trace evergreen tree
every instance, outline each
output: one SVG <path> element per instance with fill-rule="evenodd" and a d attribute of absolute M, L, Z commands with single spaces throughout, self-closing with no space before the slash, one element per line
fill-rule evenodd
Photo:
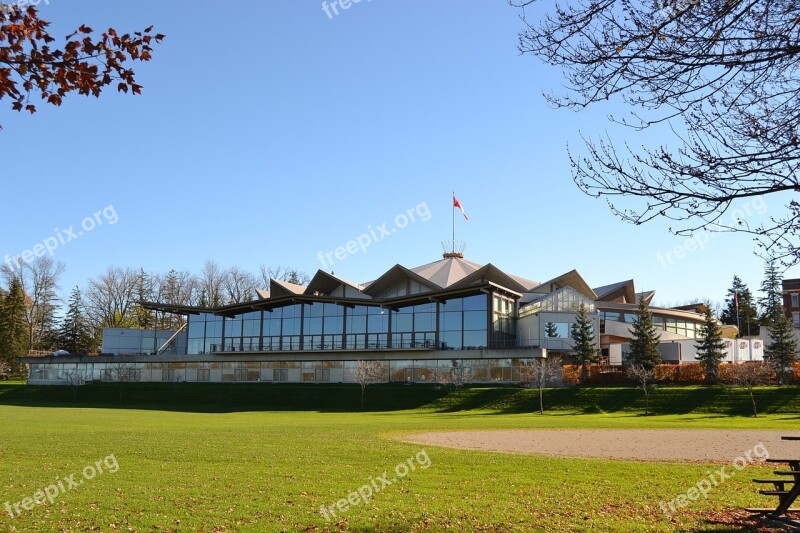
<path fill-rule="evenodd" d="M 547 322 L 545 325 L 545 333 L 548 338 L 555 338 L 559 337 L 558 329 L 557 328 L 557 324 L 553 322 Z"/>
<path fill-rule="evenodd" d="M 782 284 L 781 273 L 778 268 L 777 262 L 773 257 L 767 260 L 765 267 L 765 276 L 761 286 L 761 292 L 765 295 L 758 300 L 762 311 L 761 318 L 762 322 L 767 324 L 769 328 L 776 319 L 778 314 L 784 314 L 782 290 Z"/>
<path fill-rule="evenodd" d="M 783 311 L 783 307 L 780 305 L 780 312 L 776 312 L 774 317 L 768 326 L 770 342 L 765 347 L 765 358 L 775 370 L 781 382 L 785 381 L 787 371 L 792 363 L 796 362 L 798 348 L 796 339 L 794 329 L 790 320 Z"/>
<path fill-rule="evenodd" d="M 758 334 L 760 325 L 758 314 L 753 298 L 752 294 L 747 286 L 738 276 L 734 276 L 731 288 L 728 290 L 725 302 L 726 306 L 723 310 L 720 316 L 720 320 L 723 324 L 730 325 L 738 325 L 742 334 L 747 335 Z M 738 294 L 738 315 L 737 313 L 736 296 Z"/>
<path fill-rule="evenodd" d="M 722 340 L 721 331 L 716 321 L 713 316 L 711 309 L 707 308 L 705 312 L 705 319 L 699 330 L 699 344 L 695 345 L 697 352 L 696 357 L 705 368 L 706 374 L 706 379 L 709 383 L 716 384 L 718 381 L 718 371 L 720 362 L 725 358 L 725 342 Z"/>
<path fill-rule="evenodd" d="M 24 293 L 18 279 L 11 278 L 8 290 L 4 295 L 0 308 L 0 357 L 10 365 L 13 373 L 17 373 L 19 369 L 18 357 L 26 356 L 29 344 L 29 337 L 25 317 L 26 310 Z"/>
<path fill-rule="evenodd" d="M 136 325 L 138 329 L 151 329 L 155 320 L 153 311 L 146 309 L 140 305 L 143 302 L 149 302 L 154 300 L 154 282 L 151 276 L 144 271 L 144 269 L 140 269 L 135 285 L 135 297 L 134 310 Z"/>
<path fill-rule="evenodd" d="M 581 367 L 580 379 L 581 383 L 585 383 L 588 378 L 588 372 L 587 365 L 597 362 L 599 358 L 595 338 L 593 324 L 588 315 L 588 311 L 585 305 L 581 304 L 579 308 L 576 320 L 571 326 L 570 331 L 570 335 L 573 341 L 574 356 L 575 360 Z"/>
<path fill-rule="evenodd" d="M 62 321 L 59 331 L 59 340 L 60 348 L 68 351 L 72 354 L 86 354 L 90 352 L 94 346 L 94 341 L 91 329 L 83 313 L 83 303 L 81 293 L 78 287 L 75 287 L 70 296 L 67 313 Z"/>
<path fill-rule="evenodd" d="M 659 350 L 659 335 L 653 323 L 652 315 L 646 302 L 643 298 L 639 304 L 632 326 L 631 333 L 631 339 L 629 345 L 629 361 L 631 364 L 643 367 L 647 370 L 651 370 L 662 361 Z"/>

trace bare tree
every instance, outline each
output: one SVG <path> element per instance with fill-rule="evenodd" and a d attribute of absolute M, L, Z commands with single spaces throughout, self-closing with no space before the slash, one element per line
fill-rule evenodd
<path fill-rule="evenodd" d="M 471 369 L 457 364 L 454 359 L 452 368 L 438 368 L 434 373 L 434 379 L 438 387 L 443 388 L 449 392 L 453 390 L 461 387 L 468 383 L 471 379 Z"/>
<path fill-rule="evenodd" d="M 140 371 L 136 366 L 136 365 L 124 363 L 112 363 L 107 368 L 107 379 L 118 384 L 119 398 L 120 405 L 123 401 L 123 395 L 125 384 L 131 382 L 139 381 L 140 377 Z"/>
<path fill-rule="evenodd" d="M 637 387 L 644 392 L 646 405 L 645 410 L 645 416 L 649 415 L 649 404 L 652 393 L 656 387 L 655 374 L 655 368 L 648 366 L 637 364 L 633 364 L 626 368 L 626 374 L 635 381 Z"/>
<path fill-rule="evenodd" d="M 256 298 L 256 291 L 258 284 L 256 277 L 240 268 L 233 266 L 225 274 L 222 285 L 228 304 L 240 303 L 252 300 Z"/>
<path fill-rule="evenodd" d="M 197 305 L 199 296 L 197 289 L 197 280 L 189 271 L 182 271 L 170 270 L 166 275 L 157 277 L 157 302 L 175 305 Z M 185 324 L 186 320 L 185 316 L 179 314 L 169 313 L 161 313 L 159 320 L 159 328 L 165 330 L 178 330 Z"/>
<path fill-rule="evenodd" d="M 761 245 L 790 264 L 800 261 L 798 245 L 800 204 L 790 196 L 786 211 L 752 227 L 735 216 L 724 222 L 722 216 L 736 207 L 736 200 L 800 190 L 797 171 L 800 160 L 800 134 L 797 127 L 800 110 L 800 78 L 796 75 L 800 60 L 800 5 L 794 0 L 731 0 L 634 2 L 630 0 L 577 0 L 557 5 L 551 13 L 536 17 L 520 35 L 520 50 L 562 68 L 566 79 L 567 95 L 547 95 L 551 103 L 576 110 L 610 99 L 621 99 L 632 111 L 630 117 L 610 117 L 618 123 L 640 129 L 659 124 L 673 134 L 674 146 L 632 148 L 615 145 L 609 138 L 598 141 L 586 140 L 586 154 L 570 153 L 575 183 L 589 195 L 608 198 L 612 211 L 623 220 L 637 225 L 661 217 L 682 222 L 673 231 L 684 236 L 705 227 L 717 231 L 742 231 L 754 234 Z M 539 0 L 511 0 L 524 10 L 539 7 Z"/>
<path fill-rule="evenodd" d="M 543 391 L 547 386 L 547 384 L 557 379 L 561 372 L 563 364 L 561 358 L 557 357 L 540 357 L 521 362 L 520 371 L 520 383 L 524 385 L 530 385 L 538 389 L 539 403 L 539 410 L 540 414 L 544 414 L 543 401 Z"/>
<path fill-rule="evenodd" d="M 11 374 L 11 367 L 9 363 L 5 361 L 0 360 L 0 379 L 9 379 Z"/>
<path fill-rule="evenodd" d="M 13 268 L 8 263 L 2 266 L 3 275 L 9 283 L 13 279 L 17 279 L 26 297 L 26 304 L 25 321 L 28 331 L 28 350 L 52 350 L 55 346 L 55 311 L 60 301 L 58 296 L 59 280 L 65 269 L 64 264 L 45 255 L 37 258 L 30 262 L 17 264 L 18 268 Z"/>
<path fill-rule="evenodd" d="M 727 365 L 722 375 L 722 382 L 731 386 L 744 388 L 748 392 L 751 402 L 753 410 L 753 416 L 758 418 L 757 403 L 754 393 L 755 387 L 768 384 L 772 381 L 774 369 L 768 363 L 760 362 L 748 362 L 739 364 Z"/>
<path fill-rule="evenodd" d="M 106 272 L 95 278 L 90 278 L 88 282 L 88 288 L 85 293 L 86 311 L 91 325 L 96 329 L 134 327 L 137 323 L 135 312 L 135 307 L 137 295 L 137 284 L 139 277 L 139 272 L 131 268 L 109 267 Z"/>
<path fill-rule="evenodd" d="M 270 280 L 274 279 L 300 285 L 306 285 L 310 282 L 311 278 L 307 273 L 296 268 L 283 266 L 269 267 L 262 265 L 260 267 L 260 281 L 263 288 L 270 290 Z"/>
<path fill-rule="evenodd" d="M 212 260 L 205 261 L 205 263 L 202 271 L 198 278 L 198 289 L 200 292 L 199 305 L 204 306 L 220 306 L 223 302 L 223 287 L 226 276 L 225 272 L 217 263 Z"/>
<path fill-rule="evenodd" d="M 384 371 L 383 364 L 378 361 L 372 361 L 358 360 L 356 367 L 356 379 L 361 387 L 361 408 L 364 409 L 364 400 L 366 387 L 370 384 L 376 383 L 382 381 L 384 378 Z"/>
<path fill-rule="evenodd" d="M 72 369 L 68 369 L 64 370 L 58 375 L 58 379 L 71 387 L 73 397 L 73 401 L 77 401 L 77 395 L 78 387 L 84 384 L 85 382 L 84 376 L 82 372 L 76 368 Z"/>

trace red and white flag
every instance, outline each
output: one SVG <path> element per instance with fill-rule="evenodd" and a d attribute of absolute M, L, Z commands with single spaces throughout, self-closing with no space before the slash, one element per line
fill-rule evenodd
<path fill-rule="evenodd" d="M 460 203 L 454 195 L 453 198 L 453 207 L 455 208 L 459 208 L 461 211 L 463 215 L 466 220 L 469 220 L 464 209 Z"/>

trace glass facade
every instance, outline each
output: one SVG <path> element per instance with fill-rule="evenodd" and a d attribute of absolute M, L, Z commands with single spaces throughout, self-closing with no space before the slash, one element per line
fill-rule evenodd
<path fill-rule="evenodd" d="M 125 380 L 131 382 L 229 382 L 233 383 L 260 382 L 327 383 L 357 383 L 357 361 L 227 361 L 223 362 L 173 362 L 125 363 L 125 367 L 130 369 Z M 459 376 L 466 381 L 477 382 L 502 382 L 519 381 L 519 368 L 527 359 L 502 358 L 491 359 L 393 360 L 381 362 L 383 373 L 380 382 L 436 383 L 440 375 Z M 90 363 L 77 363 L 31 364 L 29 376 L 32 382 L 40 381 L 63 382 L 68 374 L 77 372 L 79 378 L 75 384 L 82 384 L 94 381 L 118 381 L 117 363 Z"/>
<path fill-rule="evenodd" d="M 595 302 L 590 298 L 569 287 L 564 287 L 535 300 L 520 308 L 519 317 L 522 318 L 541 311 L 560 312 L 577 312 L 582 304 L 586 307 L 587 312 L 591 313 L 595 311 Z"/>
<path fill-rule="evenodd" d="M 497 295 L 491 329 L 488 305 L 490 295 L 483 293 L 475 295 L 394 308 L 375 306 L 320 302 L 295 304 L 277 308 L 224 317 L 208 314 L 190 315 L 188 330 L 188 355 L 197 355 L 218 352 L 303 351 L 316 350 L 351 350 L 421 348 L 444 350 L 481 349 L 488 347 L 490 333 L 502 341 L 498 347 L 506 346 L 515 338 L 514 301 Z"/>
<path fill-rule="evenodd" d="M 509 298 L 495 294 L 492 298 L 493 305 L 492 314 L 492 347 L 497 348 L 516 347 L 516 311 L 515 313 L 516 302 Z"/>
<path fill-rule="evenodd" d="M 700 326 L 702 322 L 702 317 L 698 316 L 698 321 L 693 321 L 680 318 L 653 313 L 653 323 L 656 329 L 673 333 L 689 338 L 698 338 Z M 635 319 L 636 314 L 633 312 L 609 311 L 600 311 L 600 323 L 601 333 L 605 333 L 605 325 L 606 321 L 617 322 L 622 322 L 632 324 Z"/>

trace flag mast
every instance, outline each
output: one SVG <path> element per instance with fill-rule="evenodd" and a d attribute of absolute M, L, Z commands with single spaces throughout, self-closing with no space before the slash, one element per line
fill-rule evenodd
<path fill-rule="evenodd" d="M 465 245 L 463 242 L 456 241 L 455 236 L 455 209 L 459 208 L 465 219 L 465 220 L 469 220 L 463 207 L 455 196 L 455 192 L 453 190 L 451 204 L 452 202 L 452 241 L 449 242 L 443 241 L 442 245 L 444 252 L 444 258 L 463 258 L 463 252 Z"/>
<path fill-rule="evenodd" d="M 451 253 L 455 253 L 455 225 L 455 194 L 453 190 L 452 195 L 453 201 L 451 201 L 452 207 L 452 248 Z"/>

